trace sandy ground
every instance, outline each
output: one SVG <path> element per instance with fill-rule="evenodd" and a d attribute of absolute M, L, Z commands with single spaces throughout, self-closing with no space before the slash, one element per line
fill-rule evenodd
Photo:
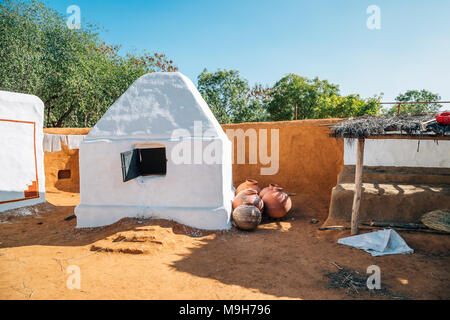
<path fill-rule="evenodd" d="M 26 216 L 0 214 L 0 299 L 450 299 L 450 240 L 448 235 L 401 232 L 402 236 L 416 252 L 412 255 L 373 257 L 362 251 L 336 244 L 337 239 L 349 235 L 348 231 L 318 231 L 319 224 L 310 223 L 311 217 L 324 221 L 327 215 L 327 201 L 305 198 L 302 212 L 295 211 L 282 221 L 264 221 L 255 232 L 245 232 L 234 229 L 228 232 L 206 232 L 185 227 L 179 224 L 162 220 L 125 219 L 111 226 L 100 228 L 76 230 L 76 219 L 67 221 L 63 218 L 73 214 L 74 207 L 79 201 L 79 194 L 50 190 L 46 193 L 48 202 L 30 210 L 33 214 Z M 337 266 L 354 270 L 365 277 L 367 267 L 375 264 L 381 268 L 383 288 L 387 288 L 388 292 L 350 292 L 344 289 L 332 289 L 326 274 L 339 271 Z M 66 268 L 71 265 L 79 266 L 81 273 L 81 289 L 68 290 L 66 283 L 69 276 Z"/>

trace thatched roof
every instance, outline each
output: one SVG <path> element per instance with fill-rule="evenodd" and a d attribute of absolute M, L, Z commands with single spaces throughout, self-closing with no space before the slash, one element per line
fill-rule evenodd
<path fill-rule="evenodd" d="M 436 137 L 437 139 L 440 137 L 450 137 L 450 126 L 441 125 L 435 121 L 426 125 L 425 131 L 421 131 L 421 123 L 435 119 L 435 115 L 420 115 L 418 116 L 404 115 L 398 116 L 367 116 L 356 118 L 352 118 L 339 122 L 330 128 L 332 132 L 330 135 L 335 137 L 356 138 L 365 138 L 382 136 L 387 135 L 398 135 L 418 137 L 422 136 L 427 137 Z"/>

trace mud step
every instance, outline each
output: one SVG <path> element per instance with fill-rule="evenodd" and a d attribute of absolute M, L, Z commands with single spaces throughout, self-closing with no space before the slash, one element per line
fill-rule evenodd
<path fill-rule="evenodd" d="M 361 201 L 360 216 L 360 221 L 394 221 L 410 223 L 419 223 L 422 215 L 433 210 L 443 209 L 450 210 L 450 185 L 412 184 L 384 183 L 363 183 L 363 189 Z M 350 221 L 355 187 L 354 183 L 341 183 L 333 188 L 329 212 L 329 218 L 341 219 L 346 221 Z"/>

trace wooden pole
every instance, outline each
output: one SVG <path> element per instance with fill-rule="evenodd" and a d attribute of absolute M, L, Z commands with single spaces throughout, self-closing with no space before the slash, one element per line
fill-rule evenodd
<path fill-rule="evenodd" d="M 298 120 L 298 104 L 296 104 L 295 111 L 295 120 Z"/>
<path fill-rule="evenodd" d="M 363 165 L 364 153 L 365 139 L 358 139 L 357 156 L 356 160 L 355 181 L 355 191 L 353 205 L 352 210 L 351 231 L 351 235 L 355 235 L 358 234 L 358 223 L 360 207 L 362 188 Z"/>

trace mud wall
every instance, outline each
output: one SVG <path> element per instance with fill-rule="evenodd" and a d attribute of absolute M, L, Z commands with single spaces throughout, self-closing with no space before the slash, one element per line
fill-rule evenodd
<path fill-rule="evenodd" d="M 335 119 L 308 120 L 279 122 L 247 123 L 223 125 L 224 131 L 242 129 L 245 133 L 249 129 L 254 129 L 258 134 L 258 142 L 264 134 L 262 130 L 267 129 L 268 150 L 271 150 L 271 137 L 274 129 L 278 129 L 279 141 L 279 164 L 278 172 L 273 175 L 267 175 L 261 174 L 261 169 L 269 166 L 261 163 L 259 156 L 257 165 L 249 164 L 249 138 L 246 137 L 245 164 L 237 164 L 237 141 L 235 137 L 233 144 L 234 148 L 233 177 L 235 188 L 249 177 L 258 180 L 263 188 L 270 183 L 277 183 L 291 193 L 295 193 L 299 196 L 330 197 L 332 188 L 336 185 L 338 175 L 343 169 L 343 140 L 329 137 L 328 125 L 336 123 Z M 261 150 L 258 143 L 258 155 Z"/>
<path fill-rule="evenodd" d="M 80 181 L 79 176 L 79 149 L 70 150 L 66 145 L 61 145 L 62 150 L 57 152 L 44 152 L 45 182 L 46 190 L 56 189 L 69 192 L 79 192 Z M 89 133 L 90 128 L 53 128 L 49 129 L 44 129 L 44 133 L 50 134 L 69 135 L 85 135 Z"/>
<path fill-rule="evenodd" d="M 245 138 L 245 163 L 239 164 L 237 160 L 238 154 L 237 138 L 234 139 L 233 183 L 235 187 L 248 178 L 257 179 L 263 187 L 271 183 L 276 183 L 285 188 L 287 192 L 297 194 L 293 197 L 294 203 L 301 202 L 301 197 L 319 197 L 329 199 L 332 188 L 336 185 L 338 174 L 342 171 L 344 146 L 343 140 L 328 137 L 328 125 L 336 123 L 334 119 L 325 120 L 312 120 L 254 123 L 228 124 L 222 126 L 225 132 L 235 132 L 240 129 L 247 134 L 253 129 L 257 137 L 256 151 L 258 155 L 256 164 L 250 164 L 249 147 L 250 137 Z M 55 188 L 74 192 L 78 192 L 79 186 L 78 150 L 68 150 L 64 146 L 61 152 L 45 153 L 46 184 L 48 188 Z M 279 154 L 278 159 L 278 171 L 272 175 L 261 174 L 261 169 L 270 167 L 270 164 L 261 163 L 259 143 L 265 132 L 268 144 L 267 153 L 269 157 L 272 146 L 271 138 L 274 130 L 278 130 L 278 148 Z M 57 134 L 87 134 L 90 129 L 72 129 L 45 129 L 44 133 Z M 71 179 L 58 179 L 59 170 L 71 170 Z"/>

